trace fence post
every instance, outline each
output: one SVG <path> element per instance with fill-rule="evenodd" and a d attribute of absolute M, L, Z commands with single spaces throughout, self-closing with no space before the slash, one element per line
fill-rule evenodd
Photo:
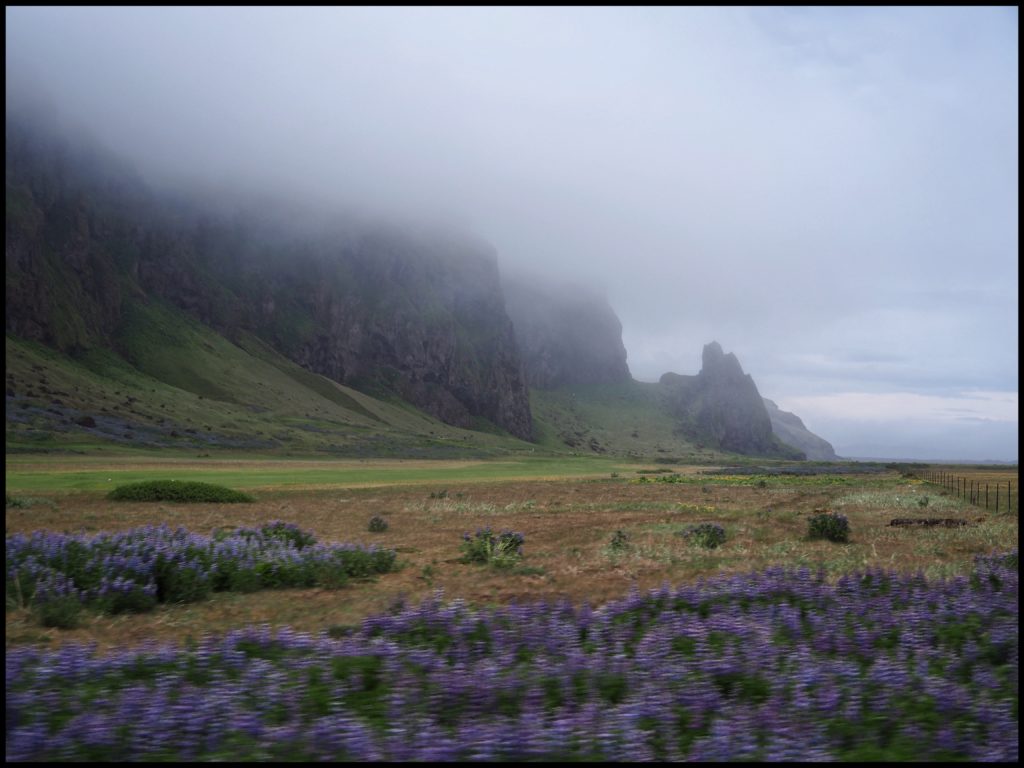
<path fill-rule="evenodd" d="M 1000 487 L 998 483 L 996 484 L 995 501 L 995 510 L 998 514 L 999 508 L 999 493 Z"/>

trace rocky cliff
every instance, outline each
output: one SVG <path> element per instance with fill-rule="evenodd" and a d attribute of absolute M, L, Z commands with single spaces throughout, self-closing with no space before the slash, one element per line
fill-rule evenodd
<path fill-rule="evenodd" d="M 660 379 L 670 411 L 678 421 L 681 431 L 711 446 L 741 454 L 798 458 L 803 458 L 803 453 L 781 442 L 774 436 L 771 421 L 764 403 L 751 376 L 744 373 L 734 353 L 726 354 L 716 341 L 704 346 L 702 354 L 702 370 L 695 376 L 685 376 L 667 372 Z"/>
<path fill-rule="evenodd" d="M 834 461 L 839 459 L 830 443 L 809 431 L 799 417 L 792 413 L 783 411 L 772 401 L 765 397 L 764 402 L 771 422 L 773 431 L 780 440 L 804 453 L 808 460 L 821 461 Z"/>
<path fill-rule="evenodd" d="M 130 313 L 125 312 L 126 301 L 166 300 L 231 339 L 243 332 L 253 332 L 287 357 L 341 383 L 393 393 L 452 425 L 487 429 L 491 423 L 524 440 L 532 437 L 528 392 L 511 322 L 506 314 L 495 255 L 487 246 L 463 237 L 380 226 L 325 227 L 314 232 L 268 223 L 273 216 L 208 214 L 194 206 L 175 207 L 149 191 L 130 170 L 102 152 L 57 135 L 50 127 L 8 115 L 6 126 L 6 329 L 9 334 L 40 342 L 71 354 L 95 347 L 115 346 Z"/>
<path fill-rule="evenodd" d="M 550 283 L 518 275 L 504 279 L 506 302 L 523 358 L 528 384 L 537 389 L 552 389 L 569 386 L 601 384 L 617 384 L 631 381 L 622 334 L 621 323 L 605 297 L 591 289 L 580 285 Z"/>

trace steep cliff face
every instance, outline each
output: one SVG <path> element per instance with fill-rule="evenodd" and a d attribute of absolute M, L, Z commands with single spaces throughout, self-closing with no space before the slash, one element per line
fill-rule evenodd
<path fill-rule="evenodd" d="M 5 239 L 5 316 L 7 332 L 70 352 L 109 342 L 111 331 L 119 319 L 124 287 L 118 268 L 118 258 L 136 235 L 128 220 L 128 211 L 142 213 L 146 197 L 136 176 L 111 158 L 84 142 L 72 143 L 58 136 L 46 125 L 29 125 L 8 119 L 6 124 L 5 177 L 6 214 Z"/>
<path fill-rule="evenodd" d="M 528 394 L 511 322 L 505 312 L 495 255 L 478 244 L 441 235 L 410 235 L 391 228 L 360 234 L 351 245 L 341 248 L 323 240 L 307 254 L 299 271 L 283 269 L 280 264 L 265 265 L 258 272 L 241 270 L 238 292 L 247 294 L 251 325 L 276 348 L 309 369 L 359 388 L 390 390 L 450 424 L 469 428 L 480 427 L 481 417 L 526 440 L 532 436 Z"/>
<path fill-rule="evenodd" d="M 545 283 L 518 275 L 504 279 L 507 306 L 523 357 L 529 386 L 540 389 L 552 389 L 568 386 L 600 384 L 618 384 L 631 381 L 622 334 L 621 323 L 605 297 L 581 286 Z"/>
<path fill-rule="evenodd" d="M 783 411 L 772 401 L 765 397 L 764 402 L 772 424 L 773 433 L 783 442 L 803 452 L 809 460 L 818 461 L 834 461 L 839 459 L 830 443 L 808 430 L 800 418 L 792 413 Z"/>
<path fill-rule="evenodd" d="M 114 345 L 128 316 L 124 301 L 160 297 L 231 339 L 246 330 L 262 338 L 287 357 L 340 383 L 392 392 L 452 425 L 487 429 L 491 423 L 525 440 L 532 437 L 528 393 L 511 321 L 505 311 L 495 255 L 484 245 L 454 236 L 366 226 L 309 232 L 266 224 L 266 217 L 226 217 L 185 209 L 184 213 L 152 195 L 130 172 L 101 154 L 84 155 L 81 147 L 9 116 L 7 122 L 6 332 L 69 352 Z"/>
<path fill-rule="evenodd" d="M 702 369 L 695 377 L 668 373 L 662 376 L 660 382 L 665 391 L 669 407 L 679 421 L 682 431 L 715 447 L 741 454 L 803 458 L 802 452 L 781 443 L 773 434 L 771 422 L 764 403 L 751 376 L 744 373 L 734 353 L 726 354 L 716 341 L 704 346 L 702 357 Z"/>

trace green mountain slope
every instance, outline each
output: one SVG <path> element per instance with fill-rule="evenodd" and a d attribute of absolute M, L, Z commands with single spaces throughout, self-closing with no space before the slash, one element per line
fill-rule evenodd
<path fill-rule="evenodd" d="M 500 454 L 528 449 L 528 445 L 506 434 L 487 434 L 451 427 L 399 400 L 383 401 L 339 384 L 294 364 L 252 335 L 243 335 L 236 345 L 171 306 L 158 301 L 130 300 L 115 339 L 122 354 L 96 347 L 72 357 L 35 342 L 6 337 L 6 369 L 7 451 L 87 450 L 106 445 L 145 449 L 218 450 L 225 449 L 299 453 L 320 452 L 349 456 L 413 456 L 436 457 Z"/>
<path fill-rule="evenodd" d="M 578 386 L 547 390 L 531 389 L 531 407 L 534 417 L 534 432 L 538 439 L 538 445 L 550 450 L 571 450 L 575 452 L 619 455 L 686 462 L 715 460 L 731 456 L 690 440 L 679 428 L 676 420 L 672 417 L 663 387 L 659 384 L 631 380 L 617 384 Z"/>

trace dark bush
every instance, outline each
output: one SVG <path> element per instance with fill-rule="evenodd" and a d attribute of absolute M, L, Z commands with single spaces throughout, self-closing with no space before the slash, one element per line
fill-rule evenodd
<path fill-rule="evenodd" d="M 724 543 L 727 537 L 724 529 L 721 525 L 713 523 L 703 523 L 690 526 L 679 533 L 692 543 L 704 548 L 713 549 Z"/>
<path fill-rule="evenodd" d="M 43 627 L 66 629 L 73 629 L 79 626 L 82 609 L 82 605 L 78 597 L 68 596 L 62 596 L 41 603 L 35 606 L 35 612 L 40 623 Z"/>
<path fill-rule="evenodd" d="M 829 511 L 817 512 L 809 518 L 809 539 L 826 539 L 830 541 L 845 543 L 849 538 L 849 523 L 847 518 L 843 515 Z"/>
<path fill-rule="evenodd" d="M 108 499 L 120 501 L 152 501 L 194 503 L 234 503 L 253 502 L 254 498 L 246 494 L 219 485 L 190 481 L 160 480 L 162 481 L 148 481 L 119 486 L 108 494 Z"/>
<path fill-rule="evenodd" d="M 614 553 L 620 553 L 626 551 L 629 547 L 629 536 L 622 530 L 617 530 L 613 535 L 609 544 L 609 549 Z"/>

